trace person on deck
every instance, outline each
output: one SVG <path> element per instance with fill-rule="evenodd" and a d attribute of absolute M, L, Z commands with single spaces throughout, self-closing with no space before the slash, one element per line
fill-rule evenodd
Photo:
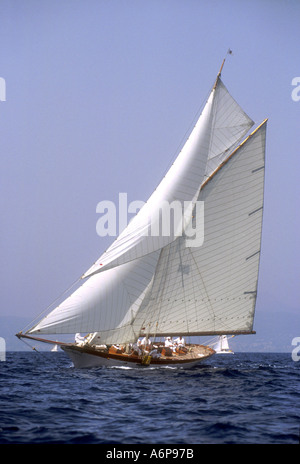
<path fill-rule="evenodd" d="M 142 345 L 138 344 L 138 340 L 136 344 L 135 342 L 132 346 L 133 353 L 137 354 L 139 356 L 143 355 L 142 354 L 141 346 Z"/>
<path fill-rule="evenodd" d="M 85 341 L 85 337 L 81 336 L 80 333 L 76 333 L 75 336 L 75 343 L 81 345 L 83 345 Z"/>
<path fill-rule="evenodd" d="M 149 351 L 151 348 L 151 341 L 146 337 L 144 337 L 141 342 L 141 345 L 144 350 Z"/>
<path fill-rule="evenodd" d="M 174 340 L 179 347 L 181 347 L 185 346 L 185 341 L 183 337 L 179 336 L 178 338 Z"/>
<path fill-rule="evenodd" d="M 161 357 L 161 353 L 156 349 L 152 349 L 154 350 L 150 351 L 149 355 L 154 358 L 159 358 Z"/>
<path fill-rule="evenodd" d="M 176 343 L 175 345 L 171 338 L 172 337 L 166 337 L 165 342 L 165 347 L 166 347 L 170 348 L 174 353 L 176 349 Z"/>
<path fill-rule="evenodd" d="M 173 347 L 173 343 L 171 339 L 171 337 L 166 337 L 165 340 L 165 347 Z"/>

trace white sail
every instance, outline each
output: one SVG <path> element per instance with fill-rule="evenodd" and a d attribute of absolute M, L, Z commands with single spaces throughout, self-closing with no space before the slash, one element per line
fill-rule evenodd
<path fill-rule="evenodd" d="M 214 347 L 215 352 L 218 354 L 234 354 L 234 353 L 229 347 L 227 335 L 222 335 L 218 337 L 218 340 Z"/>
<path fill-rule="evenodd" d="M 229 348 L 228 339 L 226 335 L 222 335 L 221 338 L 221 344 L 222 350 L 229 350 Z"/>
<path fill-rule="evenodd" d="M 220 352 L 224 351 L 229 350 L 229 346 L 227 337 L 226 335 L 222 335 L 220 336 L 219 336 L 218 340 L 214 348 L 217 353 Z"/>
<path fill-rule="evenodd" d="M 206 335 L 218 333 L 252 332 L 257 286 L 261 236 L 264 182 L 265 123 L 235 153 L 222 168 L 217 171 L 203 187 L 199 197 L 205 203 L 205 238 L 202 246 L 188 248 L 183 237 L 179 237 L 176 241 L 163 249 L 158 263 L 152 288 L 143 302 L 135 321 L 136 327 L 147 326 L 150 333 L 163 334 L 189 334 Z"/>
<path fill-rule="evenodd" d="M 214 346 L 215 353 L 216 351 L 217 353 L 222 351 L 222 337 L 221 335 L 218 339 L 217 343 Z"/>
<path fill-rule="evenodd" d="M 159 219 L 157 212 L 173 202 L 180 202 L 183 210 L 184 202 L 189 203 L 189 217 L 185 219 L 189 222 L 193 207 L 198 197 L 203 180 L 219 162 L 223 160 L 224 154 L 245 135 L 253 123 L 231 96 L 222 82 L 218 77 L 216 84 L 213 88 L 202 113 L 185 145 L 168 172 L 147 202 L 125 229 L 109 248 L 85 274 L 84 278 L 95 273 L 122 264 L 160 249 L 172 242 L 182 233 L 182 216 L 172 224 L 173 228 L 169 230 L 167 235 L 159 234 L 155 237 L 152 230 L 160 228 L 157 223 Z"/>
<path fill-rule="evenodd" d="M 229 94 L 219 77 L 200 118 L 186 144 L 171 168 L 145 206 L 106 252 L 85 274 L 88 278 L 81 287 L 30 330 L 31 334 L 95 332 L 94 339 L 101 343 L 124 343 L 135 340 L 142 332 L 156 334 L 196 334 L 236 332 L 250 332 L 252 328 L 257 285 L 263 198 L 263 178 L 265 131 L 264 124 L 214 175 L 210 175 L 215 166 L 219 166 L 253 123 Z M 205 201 L 205 239 L 202 247 L 186 247 L 185 236 L 176 236 L 176 223 L 172 235 L 152 237 L 148 232 L 151 225 L 149 218 L 163 202 L 188 201 L 192 207 L 197 200 Z M 191 221 L 192 211 L 191 207 L 190 217 L 185 219 Z"/>
<path fill-rule="evenodd" d="M 223 82 L 219 78 L 216 88 L 216 92 L 212 143 L 211 144 L 206 167 L 205 178 L 209 177 L 212 173 L 228 155 L 233 146 L 238 143 L 254 123 L 233 98 L 228 91 Z"/>
<path fill-rule="evenodd" d="M 133 331 L 131 323 L 143 299 L 145 293 L 152 279 L 160 252 L 155 252 L 147 256 L 91 277 L 69 297 L 30 330 L 30 333 L 44 333 L 42 334 L 89 332 L 102 331 L 102 343 L 109 343 L 109 339 L 130 341 L 137 337 Z"/>

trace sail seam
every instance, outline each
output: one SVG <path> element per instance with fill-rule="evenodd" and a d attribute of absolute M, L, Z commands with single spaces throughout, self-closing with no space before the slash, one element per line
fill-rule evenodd
<path fill-rule="evenodd" d="M 260 253 L 260 250 L 258 250 L 258 251 L 247 257 L 246 256 L 246 261 L 250 259 Z"/>
<path fill-rule="evenodd" d="M 253 211 L 248 214 L 248 216 L 250 216 L 256 213 L 257 212 L 261 211 L 263 208 L 263 206 L 260 207 Z"/>
<path fill-rule="evenodd" d="M 262 166 L 253 170 L 252 169 L 252 173 L 255 173 L 265 168 L 265 166 Z"/>

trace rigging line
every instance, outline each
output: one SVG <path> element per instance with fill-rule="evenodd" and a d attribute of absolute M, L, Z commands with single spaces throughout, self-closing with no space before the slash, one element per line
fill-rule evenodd
<path fill-rule="evenodd" d="M 148 288 L 147 289 L 139 307 L 135 313 L 135 314 L 130 323 L 131 327 L 133 328 L 134 323 L 136 320 L 140 312 L 142 313 L 144 310 L 144 308 L 148 306 L 150 302 L 150 297 L 152 293 L 156 279 L 155 280 L 156 272 L 158 268 L 162 253 L 164 248 L 163 247 L 160 251 L 159 255 L 151 281 Z M 146 314 L 140 326 L 141 327 L 142 327 L 147 324 L 146 323 Z"/>
<path fill-rule="evenodd" d="M 158 323 L 160 319 L 161 312 L 162 306 L 162 298 L 163 290 L 164 290 L 167 277 L 167 272 L 163 272 L 163 277 L 161 280 L 157 290 L 156 303 L 157 301 L 157 313 L 156 322 Z M 168 244 L 168 253 L 166 261 L 164 268 L 167 269 L 169 264 L 170 258 L 171 248 Z M 158 267 L 159 263 L 162 258 L 163 250 L 164 252 L 165 248 L 162 248 L 160 254 L 157 265 L 156 269 L 158 269 Z M 155 278 L 153 281 L 153 287 L 154 289 Z M 157 328 L 156 326 L 156 330 L 157 332 Z"/>
<path fill-rule="evenodd" d="M 214 345 L 218 342 L 218 338 L 220 337 L 215 337 L 211 339 L 210 339 L 207 341 L 206 342 L 207 345 Z"/>
<path fill-rule="evenodd" d="M 188 319 L 187 304 L 185 295 L 184 276 L 184 267 L 182 257 L 181 248 L 180 244 L 181 246 L 182 241 L 178 241 L 178 246 L 177 244 L 178 249 L 179 261 L 179 269 L 181 272 L 181 283 L 184 296 L 184 310 L 186 322 L 186 329 L 189 334 L 189 324 Z"/>
<path fill-rule="evenodd" d="M 32 328 L 36 325 L 31 325 L 40 318 L 42 314 L 44 314 L 49 311 L 50 308 L 67 293 L 81 280 L 81 276 L 80 278 L 78 278 L 71 284 L 69 288 L 64 291 L 45 309 L 41 312 L 29 323 L 21 330 L 21 332 L 25 331 L 25 329 L 29 330 L 30 329 L 27 327 L 31 326 L 30 328 Z"/>
<path fill-rule="evenodd" d="M 205 291 L 208 302 L 210 306 L 210 309 L 213 315 L 215 321 L 216 316 L 212 305 L 211 300 L 209 297 L 204 281 L 201 273 L 197 262 L 191 250 L 191 248 L 189 248 L 190 253 L 195 264 L 197 270 L 202 282 L 203 287 Z"/>
<path fill-rule="evenodd" d="M 211 339 L 210 339 L 207 341 L 206 342 L 207 345 L 216 345 L 218 342 L 218 340 L 220 336 L 216 337 L 215 337 Z M 227 339 L 233 338 L 236 335 L 227 335 Z"/>
<path fill-rule="evenodd" d="M 168 269 L 171 258 L 171 249 L 173 245 L 176 246 L 177 239 L 175 241 L 163 248 L 161 250 L 156 269 L 157 269 L 161 259 L 163 259 L 162 255 L 164 251 L 168 248 L 168 251 L 164 265 L 164 269 L 165 271 L 164 273 L 162 267 L 161 269 L 162 277 L 158 286 L 156 296 L 155 298 L 157 306 L 156 315 L 156 333 L 157 331 L 157 326 L 160 320 L 161 312 L 162 308 L 163 294 L 165 287 L 168 275 L 167 269 Z M 153 281 L 153 289 L 156 280 L 155 278 Z M 177 246 L 179 246 L 178 243 Z"/>
<path fill-rule="evenodd" d="M 41 355 L 43 354 L 39 351 L 33 346 L 32 346 L 22 338 L 20 338 L 21 341 L 31 349 L 36 352 L 40 354 Z"/>

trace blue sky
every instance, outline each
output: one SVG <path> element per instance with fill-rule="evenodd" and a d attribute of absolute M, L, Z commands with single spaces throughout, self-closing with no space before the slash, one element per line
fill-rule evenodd
<path fill-rule="evenodd" d="M 28 316 L 28 322 L 42 311 L 92 264 L 113 240 L 99 237 L 96 232 L 96 205 L 103 200 L 117 201 L 119 192 L 127 192 L 129 201 L 147 199 L 176 155 L 179 147 L 197 112 L 206 99 L 228 48 L 234 53 L 227 57 L 222 78 L 229 91 L 253 120 L 259 122 L 268 117 L 264 224 L 257 312 L 263 314 L 292 313 L 299 322 L 299 209 L 300 187 L 299 137 L 300 103 L 291 98 L 293 78 L 300 75 L 299 38 L 300 1 L 296 0 L 227 0 L 223 1 L 181 0 L 50 0 L 0 0 L 0 75 L 6 81 L 6 101 L 0 101 L 1 193 L 1 278 L 2 286 L 0 312 L 2 316 Z M 300 327 L 295 325 L 293 337 L 300 336 Z"/>

